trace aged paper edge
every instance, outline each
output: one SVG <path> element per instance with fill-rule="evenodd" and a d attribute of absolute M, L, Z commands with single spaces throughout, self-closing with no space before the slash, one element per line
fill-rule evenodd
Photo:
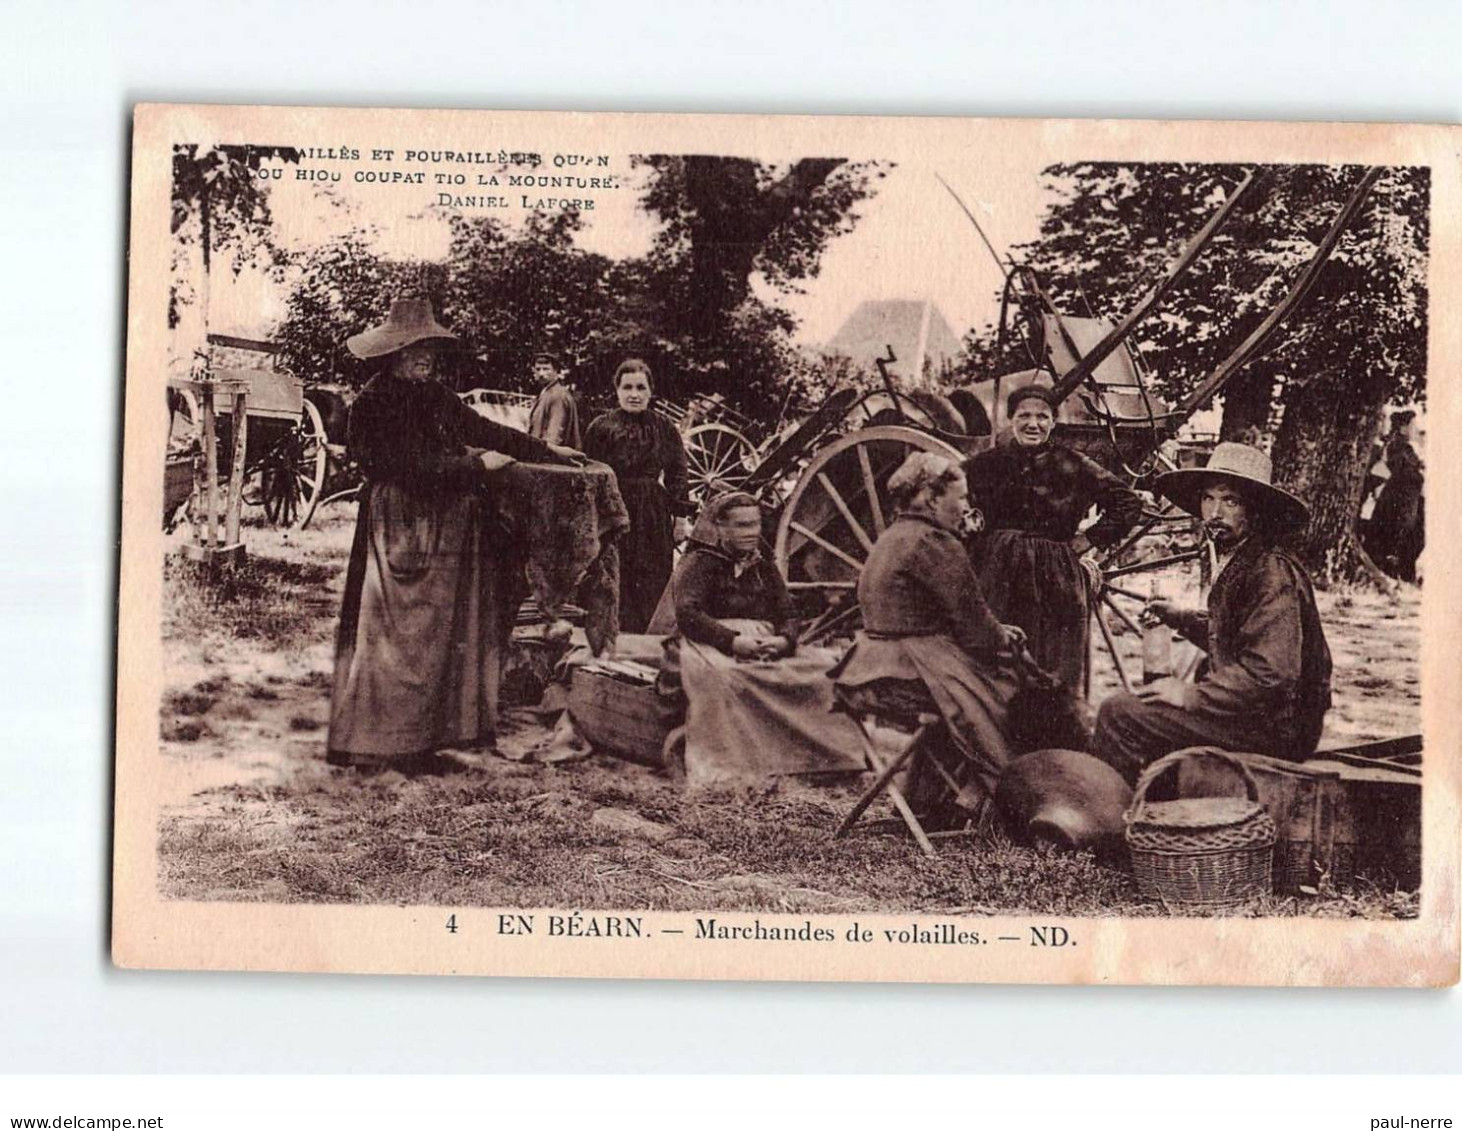
<path fill-rule="evenodd" d="M 901 915 L 778 915 L 708 912 L 702 918 L 787 927 L 809 920 L 841 936 L 853 919 L 876 932 L 950 922 L 988 937 L 1019 936 L 1023 942 L 979 947 L 695 941 L 659 935 L 659 927 L 693 927 L 693 913 L 635 913 L 651 937 L 638 940 L 498 935 L 498 916 L 534 913 L 524 909 L 187 903 L 160 899 L 155 889 L 159 766 L 161 537 L 156 519 L 163 470 L 161 421 L 152 409 L 165 378 L 170 152 L 175 142 L 215 140 L 279 145 L 371 138 L 446 146 L 475 132 L 520 139 L 521 148 L 591 146 L 602 152 L 721 152 L 773 157 L 832 152 L 918 163 L 951 147 L 1038 147 L 1042 164 L 1066 160 L 1233 161 L 1427 165 L 1432 168 L 1428 426 L 1437 452 L 1453 452 L 1462 434 L 1462 406 L 1450 393 L 1462 351 L 1458 233 L 1462 218 L 1458 127 L 1396 125 L 627 114 L 185 106 L 139 105 L 134 116 L 118 645 L 113 960 L 126 968 L 466 974 L 523 976 L 1169 985 L 1445 986 L 1458 980 L 1458 744 L 1462 713 L 1448 710 L 1462 686 L 1462 635 L 1455 631 L 1462 579 L 1450 549 L 1459 536 L 1458 463 L 1434 460 L 1427 485 L 1433 548 L 1422 613 L 1423 728 L 1429 753 L 1424 793 L 1422 910 L 1417 921 L 1194 919 L 1069 920 Z M 1064 926 L 1077 945 L 1055 949 L 1028 945 L 1032 926 Z M 450 935 L 441 926 L 452 911 L 466 929 Z M 538 921 L 581 909 L 537 910 Z"/>

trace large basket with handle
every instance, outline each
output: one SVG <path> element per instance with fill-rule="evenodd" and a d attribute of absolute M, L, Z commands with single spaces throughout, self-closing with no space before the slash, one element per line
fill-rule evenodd
<path fill-rule="evenodd" d="M 1146 896 L 1185 909 L 1218 909 L 1231 907 L 1272 891 L 1272 861 L 1277 829 L 1259 797 L 1258 784 L 1242 760 L 1225 751 L 1209 747 L 1196 747 L 1174 752 L 1152 763 L 1138 780 L 1131 805 L 1124 818 L 1133 871 L 1140 891 Z M 1153 803 L 1145 798 L 1150 787 L 1161 776 L 1188 759 L 1218 759 L 1235 769 L 1244 780 L 1247 797 L 1200 797 Z"/>

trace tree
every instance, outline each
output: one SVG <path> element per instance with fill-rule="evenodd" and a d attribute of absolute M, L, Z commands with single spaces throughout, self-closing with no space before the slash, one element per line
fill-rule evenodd
<path fill-rule="evenodd" d="M 481 383 L 495 388 L 532 389 L 531 356 L 540 349 L 554 353 L 571 375 L 581 381 L 613 364 L 607 358 L 621 348 L 624 328 L 635 320 L 626 310 L 626 295 L 635 285 L 609 258 L 577 248 L 574 237 L 584 224 L 577 212 L 532 212 L 521 231 L 508 230 L 490 218 L 451 217 L 452 240 L 445 268 L 448 281 L 443 309 L 455 329 L 474 345 L 483 360 Z"/>
<path fill-rule="evenodd" d="M 276 334 L 284 366 L 309 384 L 325 381 L 359 385 L 366 379 L 366 369 L 346 351 L 345 340 L 384 320 L 393 300 L 406 294 L 429 297 L 439 312 L 446 288 L 446 272 L 442 266 L 412 261 L 389 261 L 372 248 L 372 231 L 358 228 L 300 255 L 295 262 L 297 279 L 286 300 L 285 316 Z"/>
<path fill-rule="evenodd" d="M 773 165 L 743 158 L 704 155 L 639 157 L 638 162 L 652 171 L 641 205 L 663 223 L 646 265 L 645 283 L 653 299 L 657 343 L 686 392 L 715 391 L 747 406 L 773 403 L 785 376 L 780 367 L 791 362 L 789 337 L 796 324 L 785 309 L 757 295 L 754 282 L 759 280 L 772 295 L 793 293 L 818 273 L 822 254 L 833 238 L 852 230 L 859 217 L 855 207 L 875 192 L 874 182 L 886 175 L 887 165 L 839 158 L 806 158 L 788 165 Z"/>
<path fill-rule="evenodd" d="M 444 353 L 446 378 L 464 388 L 478 386 L 512 390 L 531 389 L 531 356 L 541 349 L 557 354 L 572 376 L 587 377 L 622 358 L 627 315 L 622 271 L 607 258 L 578 249 L 571 238 L 581 222 L 573 213 L 534 213 L 521 231 L 508 228 L 491 218 L 452 216 L 449 251 L 444 261 L 391 260 L 374 251 L 375 232 L 359 227 L 297 258 L 297 280 L 287 299 L 285 318 L 277 334 L 286 365 L 308 381 L 331 380 L 360 385 L 370 372 L 345 351 L 345 339 L 385 319 L 393 300 L 407 295 L 427 298 L 442 321 L 458 335 L 463 347 Z"/>
<path fill-rule="evenodd" d="M 1428 181 L 1425 169 L 1397 168 L 1380 178 L 1319 276 L 1315 292 L 1283 323 L 1265 354 L 1250 361 L 1224 391 L 1224 438 L 1271 438 L 1277 477 L 1310 501 L 1316 513 L 1300 552 L 1319 581 L 1355 578 L 1370 572 L 1353 532 L 1363 477 L 1385 403 L 1424 397 Z M 1132 338 L 1155 373 L 1159 392 L 1176 401 L 1209 374 L 1283 296 L 1339 211 L 1361 171 L 1339 166 L 1272 166 L 1263 168 L 1251 202 L 1232 219 Z M 1243 176 L 1236 166 L 1086 164 L 1048 168 L 1045 174 L 1057 198 L 1043 222 L 1040 239 L 1022 250 L 1064 310 L 1118 317 L 1163 275 L 1166 264 Z"/>
<path fill-rule="evenodd" d="M 521 228 L 507 226 L 490 217 L 450 216 L 450 248 L 443 263 L 390 263 L 374 251 L 372 232 L 357 229 L 300 257 L 280 336 L 286 362 L 308 380 L 320 375 L 358 382 L 365 372 L 342 352 L 345 338 L 384 317 L 392 298 L 414 293 L 430 298 L 441 317 L 473 350 L 457 355 L 464 382 L 505 389 L 531 389 L 531 354 L 545 349 L 559 356 L 582 395 L 605 404 L 612 401 L 609 377 L 620 360 L 635 354 L 649 361 L 659 394 L 675 401 L 714 391 L 759 418 L 773 419 L 789 396 L 815 393 L 822 373 L 793 345 L 794 318 L 773 300 L 815 275 L 826 244 L 856 223 L 855 204 L 869 196 L 880 171 L 874 164 L 814 159 L 779 168 L 736 158 L 654 157 L 641 159 L 652 170 L 642 205 L 664 223 L 648 256 L 617 261 L 582 249 L 575 240 L 585 220 L 574 211 L 530 212 Z"/>
<path fill-rule="evenodd" d="M 1271 360 L 1283 370 L 1282 415 L 1272 451 L 1276 476 L 1311 503 L 1311 521 L 1297 549 L 1314 575 L 1326 581 L 1377 576 L 1359 541 L 1355 527 L 1365 478 L 1388 403 L 1424 399 L 1426 367 L 1429 170 L 1396 168 L 1377 182 L 1364 215 L 1338 247 L 1312 302 L 1313 316 L 1302 321 Z"/>
<path fill-rule="evenodd" d="M 251 262 L 278 277 L 288 260 L 275 243 L 265 180 L 259 178 L 263 162 L 276 159 L 295 164 L 301 159 L 297 150 L 287 147 L 274 147 L 188 144 L 174 146 L 171 194 L 171 231 L 174 237 L 168 313 L 169 329 L 178 326 L 182 307 L 192 302 L 194 294 L 181 274 L 186 249 L 196 242 L 200 247 L 203 271 L 210 272 L 215 251 L 231 250 L 235 275 Z"/>

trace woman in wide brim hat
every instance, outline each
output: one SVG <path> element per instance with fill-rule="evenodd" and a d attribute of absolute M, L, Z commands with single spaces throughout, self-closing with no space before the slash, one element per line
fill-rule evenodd
<path fill-rule="evenodd" d="M 435 379 L 437 349 L 457 336 L 438 323 L 428 301 L 407 298 L 394 303 L 385 322 L 349 339 L 346 346 L 357 358 L 378 360 L 381 368 L 351 408 L 347 450 L 365 473 L 338 634 L 328 749 L 331 763 L 425 767 L 439 747 L 488 748 L 494 741 L 500 660 L 521 583 L 515 579 L 509 547 L 501 545 L 487 511 L 500 469 L 513 460 L 561 462 L 557 450 L 514 429 L 481 417 Z M 455 761 L 475 761 L 472 754 L 453 754 Z"/>
<path fill-rule="evenodd" d="M 399 299 L 392 304 L 385 322 L 347 339 L 346 347 L 354 356 L 363 360 L 377 359 L 391 355 L 409 346 L 424 342 L 439 344 L 457 340 L 457 335 L 438 323 L 429 301 L 421 299 Z"/>
<path fill-rule="evenodd" d="M 1238 489 L 1266 520 L 1268 534 L 1274 535 L 1293 534 L 1303 530 L 1309 519 L 1309 507 L 1294 494 L 1273 484 L 1271 458 L 1260 449 L 1245 444 L 1226 442 L 1217 444 L 1205 467 L 1174 470 L 1159 476 L 1154 483 L 1155 490 L 1189 513 L 1201 518 L 1202 491 L 1215 482 L 1224 482 Z"/>

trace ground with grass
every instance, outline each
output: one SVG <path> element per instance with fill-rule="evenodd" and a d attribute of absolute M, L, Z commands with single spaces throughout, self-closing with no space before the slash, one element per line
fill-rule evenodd
<path fill-rule="evenodd" d="M 167 897 L 201 900 L 810 912 L 1038 913 L 1066 916 L 1165 915 L 1164 908 L 1140 900 L 1128 876 L 1087 856 L 1065 856 L 1013 846 L 998 832 L 943 842 L 937 860 L 919 855 L 899 824 L 877 809 L 868 828 L 836 842 L 828 835 L 857 793 L 857 783 L 820 787 L 789 780 L 755 789 L 685 790 L 655 771 L 604 756 L 559 766 L 497 759 L 487 772 L 415 777 L 328 767 L 324 759 L 333 638 L 354 519 L 352 505 L 330 507 L 307 532 L 247 528 L 248 560 L 234 578 L 209 585 L 172 553 L 167 560 L 163 627 L 166 676 L 159 756 L 167 762 L 169 787 L 160 824 L 159 885 Z M 1323 593 L 1318 596 L 1336 665 L 1335 694 L 1325 746 L 1412 733 L 1419 729 L 1418 592 L 1408 588 L 1397 594 Z M 1236 914 L 1404 917 L 1416 914 L 1415 894 L 1363 889 L 1257 902 Z M 543 719 L 522 707 L 506 712 L 499 746 L 518 757 L 547 737 Z M 1096 666 L 1092 694 L 1099 699 L 1118 684 L 1110 663 Z M 1139 643 L 1129 633 L 1116 638 L 1124 653 L 1135 654 Z"/>

